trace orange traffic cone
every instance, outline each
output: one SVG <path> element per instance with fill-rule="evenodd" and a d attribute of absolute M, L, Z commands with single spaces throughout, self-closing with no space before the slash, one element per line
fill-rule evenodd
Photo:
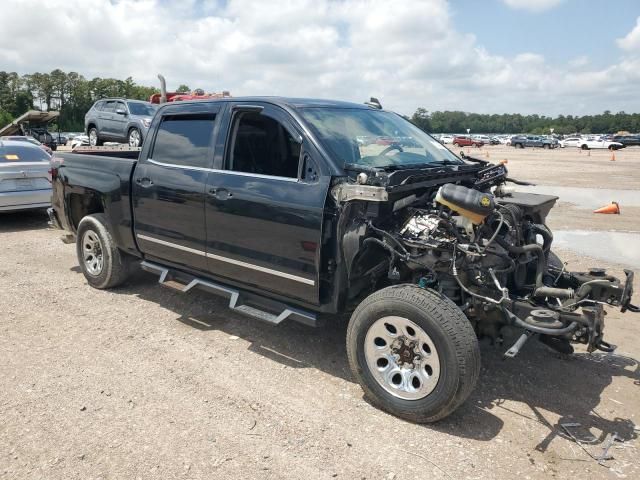
<path fill-rule="evenodd" d="M 610 161 L 614 161 L 616 160 L 615 153 L 616 152 L 612 151 Z"/>
<path fill-rule="evenodd" d="M 608 214 L 620 214 L 620 208 L 618 203 L 614 201 L 608 205 L 595 210 L 594 211 L 593 213 Z"/>

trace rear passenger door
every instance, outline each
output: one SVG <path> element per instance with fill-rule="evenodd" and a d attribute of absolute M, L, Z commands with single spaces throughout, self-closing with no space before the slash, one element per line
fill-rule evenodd
<path fill-rule="evenodd" d="M 121 101 L 117 101 L 115 104 L 115 109 L 111 119 L 110 126 L 111 131 L 114 136 L 116 140 L 121 142 L 125 140 L 127 134 L 126 129 L 128 122 L 128 110 L 125 102 Z M 123 113 L 117 113 L 119 112 L 125 112 Z"/>
<path fill-rule="evenodd" d="M 160 261 L 164 264 L 192 270 L 207 271 L 205 248 L 206 235 L 204 213 L 205 191 L 207 178 L 213 162 L 214 140 L 218 123 L 219 104 L 204 103 L 167 106 L 155 117 L 150 131 L 155 132 L 150 141 L 145 143 L 133 177 L 133 206 L 135 235 L 139 247 L 147 259 Z"/>
<path fill-rule="evenodd" d="M 227 114 L 219 139 L 226 139 L 216 151 L 216 168 L 208 176 L 206 198 L 207 259 L 210 273 L 262 291 L 266 290 L 313 304 L 319 303 L 319 257 L 324 206 L 331 176 L 322 174 L 319 154 L 302 134 L 302 130 L 287 112 L 276 106 L 266 103 L 247 104 L 233 103 Z"/>
<path fill-rule="evenodd" d="M 106 101 L 102 109 L 98 113 L 98 133 L 101 138 L 113 138 L 113 132 L 112 119 L 114 114 L 115 116 L 116 101 L 110 100 L 111 101 Z"/>

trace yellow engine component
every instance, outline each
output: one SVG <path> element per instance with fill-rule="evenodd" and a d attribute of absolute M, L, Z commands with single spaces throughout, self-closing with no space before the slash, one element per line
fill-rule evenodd
<path fill-rule="evenodd" d="M 451 184 L 444 184 L 438 191 L 435 198 L 436 202 L 446 206 L 469 220 L 476 225 L 482 223 L 487 216 L 492 213 L 495 207 L 493 195 L 485 193 L 459 185 Z"/>

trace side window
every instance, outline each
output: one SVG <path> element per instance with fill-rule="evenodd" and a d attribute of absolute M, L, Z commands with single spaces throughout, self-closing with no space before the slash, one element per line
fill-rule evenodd
<path fill-rule="evenodd" d="M 191 167 L 210 168 L 212 161 L 212 155 L 209 149 L 211 143 L 215 120 L 215 114 L 192 114 L 190 115 L 171 115 L 163 117 L 157 132 L 151 158 L 155 161 L 167 164 Z"/>
<path fill-rule="evenodd" d="M 115 110 L 115 103 L 117 102 L 111 101 L 106 101 L 102 109 L 102 111 L 107 112 L 114 112 Z"/>
<path fill-rule="evenodd" d="M 266 115 L 256 112 L 241 112 L 235 115 L 234 119 L 227 163 L 229 170 L 265 175 L 294 178 L 298 178 L 298 169 L 300 157 L 301 145 L 280 122 Z"/>
<path fill-rule="evenodd" d="M 94 109 L 98 111 L 102 110 L 103 107 L 105 102 L 103 101 L 99 101 L 95 103 Z"/>

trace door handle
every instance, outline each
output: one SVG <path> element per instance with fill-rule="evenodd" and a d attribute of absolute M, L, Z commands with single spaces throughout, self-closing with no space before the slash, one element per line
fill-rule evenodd
<path fill-rule="evenodd" d="M 233 197 L 233 193 L 228 190 L 224 188 L 210 188 L 208 192 L 209 194 L 219 200 L 226 200 Z"/>
<path fill-rule="evenodd" d="M 137 184 L 144 188 L 147 188 L 153 185 L 153 181 L 149 178 L 148 177 L 145 177 L 141 178 L 137 178 L 136 181 Z"/>

